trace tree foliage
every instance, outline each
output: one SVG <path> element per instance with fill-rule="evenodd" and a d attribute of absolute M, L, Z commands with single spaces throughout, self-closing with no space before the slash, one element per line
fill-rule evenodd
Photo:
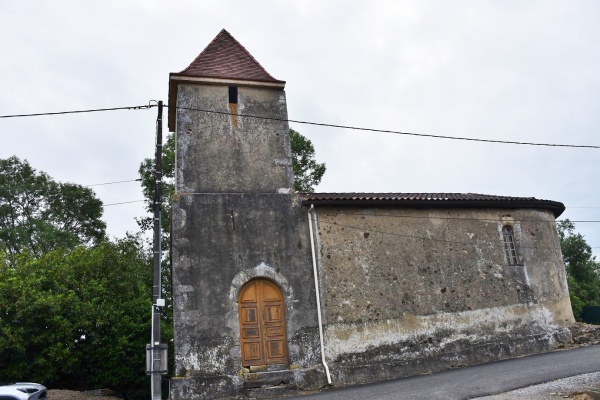
<path fill-rule="evenodd" d="M 37 172 L 26 160 L 22 161 L 13 156 L 7 159 L 0 159 L 0 250 L 14 256 L 22 252 L 27 252 L 38 257 L 58 247 L 71 248 L 81 244 L 99 244 L 105 237 L 105 224 L 101 219 L 103 211 L 102 203 L 90 189 L 76 184 L 56 182 L 44 172 Z"/>
<path fill-rule="evenodd" d="M 591 248 L 587 243 L 584 237 L 579 233 L 575 233 L 575 226 L 569 219 L 558 222 L 558 229 L 561 248 L 566 268 L 570 297 L 574 315 L 577 320 L 581 320 L 583 308 L 584 306 L 600 305 L 600 264 L 592 254 Z"/>
<path fill-rule="evenodd" d="M 311 141 L 293 129 L 290 129 L 290 137 L 294 178 L 294 182 L 295 190 L 299 192 L 312 192 L 316 186 L 320 183 L 323 176 L 326 171 L 326 167 L 324 163 L 318 163 L 315 158 L 315 150 Z"/>
<path fill-rule="evenodd" d="M 144 348 L 149 338 L 151 301 L 151 264 L 138 239 L 130 237 L 113 243 L 104 242 L 94 247 L 78 247 L 70 251 L 55 249 L 38 257 L 24 252 L 15 256 L 12 265 L 6 264 L 6 258 L 0 255 L 0 365 L 0 375 L 4 381 L 37 381 L 52 387 L 77 390 L 109 387 L 131 398 L 147 397 L 150 382 L 145 373 L 145 361 Z"/>
<path fill-rule="evenodd" d="M 165 251 L 167 256 L 162 259 L 161 283 L 164 298 L 167 302 L 167 307 L 165 310 L 164 316 L 169 323 L 172 320 L 171 287 L 170 238 L 171 216 L 171 199 L 175 192 L 174 180 L 175 172 L 175 138 L 174 134 L 170 133 L 163 144 L 162 151 L 162 176 L 163 176 L 161 188 L 161 225 L 162 231 L 161 248 Z M 152 215 L 136 219 L 142 232 L 146 232 L 153 229 L 153 221 L 155 189 L 154 179 L 155 164 L 154 159 L 147 158 L 142 161 L 138 170 L 141 180 L 142 189 L 146 204 L 146 210 Z"/>
<path fill-rule="evenodd" d="M 38 172 L 26 161 L 11 157 L 0 161 L 0 375 L 3 381 L 38 381 L 51 387 L 80 390 L 108 386 L 129 398 L 147 398 L 149 390 L 149 380 L 145 374 L 145 345 L 149 339 L 152 277 L 149 256 L 138 238 L 130 237 L 114 242 L 106 240 L 105 225 L 101 218 L 104 206 L 91 190 L 80 185 L 56 182 L 44 172 Z"/>
<path fill-rule="evenodd" d="M 163 176 L 161 188 L 161 221 L 162 229 L 165 234 L 163 241 L 163 248 L 168 248 L 169 244 L 168 239 L 168 231 L 170 233 L 171 199 L 175 192 L 174 182 L 175 170 L 175 134 L 169 133 L 162 148 L 162 176 Z M 142 190 L 146 204 L 146 210 L 152 214 L 154 213 L 155 181 L 154 175 L 155 167 L 155 161 L 151 158 L 147 158 L 142 161 L 138 171 L 141 179 Z M 138 224 L 143 232 L 153 229 L 153 217 L 149 216 L 138 219 Z"/>

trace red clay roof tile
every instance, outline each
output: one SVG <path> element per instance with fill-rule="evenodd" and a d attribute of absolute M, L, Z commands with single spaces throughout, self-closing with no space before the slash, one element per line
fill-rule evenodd
<path fill-rule="evenodd" d="M 301 193 L 302 203 L 306 205 L 314 204 L 324 206 L 353 206 L 370 207 L 386 206 L 430 208 L 446 207 L 450 208 L 463 207 L 468 208 L 472 207 L 481 208 L 507 208 L 511 209 L 526 208 L 545 209 L 552 212 L 558 218 L 566 208 L 562 203 L 554 201 L 537 199 L 533 197 L 517 197 L 467 193 Z"/>
<path fill-rule="evenodd" d="M 223 29 L 196 58 L 189 66 L 177 75 L 242 80 L 283 83 L 269 74 L 239 42 L 224 29 Z"/>

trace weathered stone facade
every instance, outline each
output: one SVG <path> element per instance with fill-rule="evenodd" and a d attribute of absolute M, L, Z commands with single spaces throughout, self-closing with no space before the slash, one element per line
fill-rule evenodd
<path fill-rule="evenodd" d="M 569 339 L 567 327 L 573 320 L 554 218 L 564 208 L 560 203 L 531 199 L 482 197 L 477 204 L 467 200 L 448 201 L 443 196 L 414 200 L 356 201 L 356 197 L 333 193 L 325 202 L 320 196 L 294 194 L 284 83 L 273 78 L 224 30 L 187 69 L 170 77 L 170 97 L 169 126 L 176 134 L 176 194 L 173 200 L 172 241 L 175 366 L 170 395 L 174 400 L 205 399 L 238 396 L 266 385 L 286 390 L 320 388 L 327 384 L 326 368 L 322 362 L 313 261 L 318 269 L 325 360 L 335 387 L 399 377 L 548 350 Z M 249 284 L 262 280 L 281 291 L 281 310 L 273 298 L 257 292 L 256 299 L 240 297 Z M 508 262 L 503 230 L 508 225 L 514 234 L 516 262 Z M 270 318 L 281 318 L 284 325 L 269 325 Z M 272 354 L 287 362 L 270 362 Z M 312 239 L 309 231 L 309 217 L 315 230 Z M 283 337 L 283 352 L 276 341 Z M 317 249 L 312 259 L 311 244 Z"/>
<path fill-rule="evenodd" d="M 289 371 L 301 387 L 312 388 L 321 386 L 321 374 L 314 370 L 320 356 L 318 344 L 314 286 L 310 284 L 310 252 L 305 212 L 298 197 L 292 194 L 293 179 L 284 83 L 273 79 L 264 81 L 191 77 L 182 73 L 171 75 L 171 100 L 180 108 L 170 114 L 170 127 L 176 131 L 176 190 L 172 212 L 172 243 L 176 378 L 172 382 L 173 399 L 216 398 L 239 394 L 253 385 L 254 374 L 243 374 L 238 309 L 238 296 L 243 285 L 256 278 L 269 279 L 282 290 L 285 307 L 287 365 L 272 368 Z M 244 51 L 226 32 L 220 38 L 228 42 L 244 57 Z M 266 116 L 274 119 L 247 118 L 240 115 Z"/>
<path fill-rule="evenodd" d="M 173 208 L 173 275 L 176 363 L 176 377 L 173 381 L 174 399 L 212 398 L 240 393 L 244 390 L 240 349 L 240 329 L 238 319 L 238 297 L 241 287 L 252 279 L 262 277 L 276 282 L 283 292 L 286 306 L 289 365 L 299 374 L 306 374 L 306 369 L 317 366 L 319 357 L 314 288 L 310 283 L 310 258 L 307 227 L 302 219 L 301 206 L 288 194 L 180 194 Z"/>
<path fill-rule="evenodd" d="M 568 339 L 569 333 L 564 328 L 573 322 L 565 274 L 553 213 L 544 210 L 480 209 L 431 209 L 346 207 L 342 208 L 318 208 L 320 254 L 324 316 L 326 321 L 326 356 L 332 363 L 332 372 L 339 380 L 361 382 L 373 380 L 371 371 L 362 371 L 359 365 L 388 364 L 378 366 L 377 376 L 385 378 L 408 374 L 495 360 L 516 355 L 549 350 Z M 508 265 L 501 230 L 506 225 L 513 226 L 519 258 L 519 265 Z M 410 365 L 409 360 L 428 362 Z"/>

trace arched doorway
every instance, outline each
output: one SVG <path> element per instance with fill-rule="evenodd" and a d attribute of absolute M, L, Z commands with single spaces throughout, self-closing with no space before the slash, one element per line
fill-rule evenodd
<path fill-rule="evenodd" d="M 285 305 L 282 292 L 274 282 L 266 279 L 254 279 L 243 286 L 240 292 L 238 302 L 242 362 L 242 366 L 251 366 L 273 364 L 288 364 L 287 340 L 285 325 Z"/>

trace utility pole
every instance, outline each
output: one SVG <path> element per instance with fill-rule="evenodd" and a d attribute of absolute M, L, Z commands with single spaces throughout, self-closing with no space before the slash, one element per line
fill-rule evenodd
<path fill-rule="evenodd" d="M 150 345 L 146 347 L 147 363 L 147 372 L 151 377 L 151 400 L 161 400 L 161 394 L 162 390 L 161 385 L 162 375 L 166 374 L 167 354 L 166 350 L 167 346 L 160 343 L 160 308 L 165 305 L 164 301 L 161 297 L 161 226 L 161 206 L 162 196 L 161 192 L 162 172 L 162 127 L 163 101 L 158 101 L 158 115 L 156 125 L 156 137 L 155 170 L 154 175 L 155 185 L 154 208 L 154 230 L 153 251 L 154 255 L 153 274 L 152 310 L 151 335 L 151 340 Z"/>

